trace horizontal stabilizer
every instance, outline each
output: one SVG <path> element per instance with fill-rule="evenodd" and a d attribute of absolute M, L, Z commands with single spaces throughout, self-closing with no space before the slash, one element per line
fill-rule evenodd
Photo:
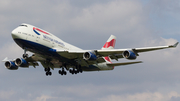
<path fill-rule="evenodd" d="M 4 62 L 9 61 L 7 56 L 4 60 L 1 60 Z"/>
<path fill-rule="evenodd" d="M 142 61 L 137 61 L 135 62 L 130 62 L 118 63 L 109 63 L 106 65 L 111 66 L 116 66 L 127 65 L 131 64 L 142 63 Z"/>

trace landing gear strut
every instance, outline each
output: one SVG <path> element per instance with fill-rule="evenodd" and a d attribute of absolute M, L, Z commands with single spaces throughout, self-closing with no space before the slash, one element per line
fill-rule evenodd
<path fill-rule="evenodd" d="M 27 48 L 24 48 L 24 53 L 22 57 L 25 58 L 29 57 L 28 56 L 28 54 L 26 54 Z"/>

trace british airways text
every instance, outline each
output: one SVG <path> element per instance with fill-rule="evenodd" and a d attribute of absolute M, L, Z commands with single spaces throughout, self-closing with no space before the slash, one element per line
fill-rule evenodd
<path fill-rule="evenodd" d="M 63 43 L 51 38 L 45 35 L 43 35 L 44 39 L 46 39 L 50 41 L 52 41 L 60 45 L 65 46 Z"/>

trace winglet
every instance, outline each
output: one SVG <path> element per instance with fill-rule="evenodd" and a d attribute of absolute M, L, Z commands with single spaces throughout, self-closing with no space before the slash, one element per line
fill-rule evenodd
<path fill-rule="evenodd" d="M 180 42 L 177 42 L 173 45 L 168 46 L 170 47 L 176 47 L 179 43 Z"/>

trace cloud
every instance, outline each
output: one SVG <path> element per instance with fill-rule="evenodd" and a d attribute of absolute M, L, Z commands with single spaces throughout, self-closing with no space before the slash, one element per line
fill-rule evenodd
<path fill-rule="evenodd" d="M 10 100 L 10 98 L 16 93 L 13 91 L 0 91 L 0 99 L 3 100 Z"/>
<path fill-rule="evenodd" d="M 32 101 L 47 101 L 48 99 L 52 99 L 53 97 L 48 96 L 44 95 L 40 95 L 42 96 L 38 97 L 34 100 Z"/>
<path fill-rule="evenodd" d="M 131 95 L 132 94 L 120 95 L 111 95 L 101 99 L 98 100 L 101 101 L 118 101 L 116 100 L 121 101 L 169 101 L 178 98 L 180 95 L 180 94 L 177 93 L 177 92 L 172 91 L 172 92 L 167 93 L 169 94 L 165 94 L 158 92 L 151 93 L 151 92 L 138 93 Z"/>

